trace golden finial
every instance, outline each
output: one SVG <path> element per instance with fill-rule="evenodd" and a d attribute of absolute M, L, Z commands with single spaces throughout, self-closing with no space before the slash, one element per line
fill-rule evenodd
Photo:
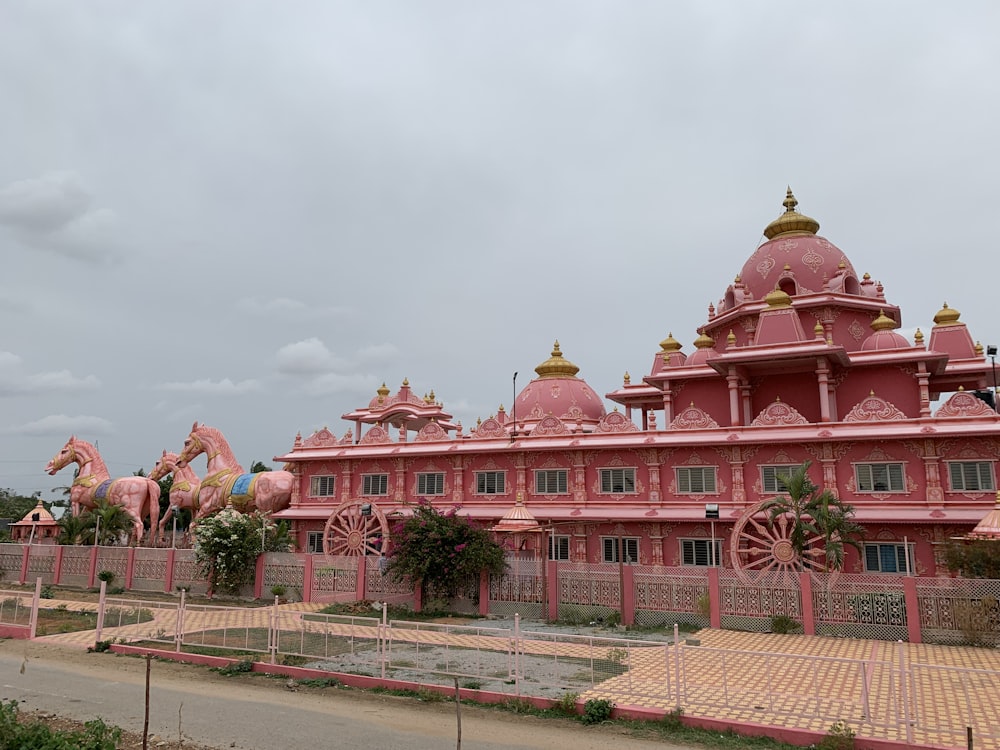
<path fill-rule="evenodd" d="M 921 330 L 917 328 L 914 335 L 914 339 L 915 343 L 919 346 L 923 344 L 924 339 L 924 335 Z"/>
<path fill-rule="evenodd" d="M 695 347 L 699 349 L 710 348 L 714 346 L 715 342 L 714 340 L 702 331 L 698 337 L 694 342 Z"/>
<path fill-rule="evenodd" d="M 984 348 L 980 341 L 977 341 L 974 348 L 974 351 L 977 356 L 983 356 Z"/>
<path fill-rule="evenodd" d="M 870 274 L 866 272 L 866 273 L 863 274 L 863 280 L 870 280 L 871 278 Z"/>
<path fill-rule="evenodd" d="M 786 308 L 791 306 L 792 302 L 790 296 L 781 289 L 775 288 L 776 289 L 765 296 L 765 302 L 768 304 L 769 308 Z"/>
<path fill-rule="evenodd" d="M 933 320 L 936 325 L 945 325 L 959 322 L 960 314 L 958 311 L 949 307 L 946 301 L 942 309 L 934 316 Z"/>
<path fill-rule="evenodd" d="M 384 401 L 389 394 L 390 390 L 383 381 L 381 388 L 377 389 L 377 394 L 379 402 Z"/>
<path fill-rule="evenodd" d="M 429 395 L 429 403 L 433 404 L 436 403 L 436 396 L 435 392 L 432 388 Z"/>
<path fill-rule="evenodd" d="M 765 237 L 769 240 L 785 234 L 817 234 L 820 225 L 816 220 L 802 214 L 796 210 L 798 202 L 789 186 L 783 204 L 785 212 L 766 227 L 764 231 Z"/>
<path fill-rule="evenodd" d="M 630 375 L 628 371 L 627 370 L 624 374 L 624 385 L 630 385 Z"/>
<path fill-rule="evenodd" d="M 823 333 L 824 329 L 823 325 L 818 320 L 814 327 L 814 334 L 820 335 Z"/>
<path fill-rule="evenodd" d="M 579 372 L 579 367 L 564 358 L 560 350 L 560 346 L 557 339 L 553 346 L 550 358 L 536 367 L 535 371 L 540 378 L 573 377 Z"/>
<path fill-rule="evenodd" d="M 665 352 L 679 351 L 681 349 L 681 345 L 673 336 L 672 332 L 669 333 L 667 338 L 660 342 L 661 349 Z"/>
<path fill-rule="evenodd" d="M 885 314 L 884 310 L 880 310 L 879 315 L 871 322 L 870 327 L 875 331 L 892 330 L 898 327 L 898 324 L 891 318 Z"/>
<path fill-rule="evenodd" d="M 736 337 L 732 329 L 731 329 L 727 337 L 727 346 L 731 346 L 735 345 L 736 341 Z"/>
<path fill-rule="evenodd" d="M 408 387 L 409 385 L 408 378 L 404 377 L 402 384 L 403 387 Z"/>
<path fill-rule="evenodd" d="M 871 390 L 870 391 L 870 396 L 873 397 L 875 396 L 875 393 L 873 389 Z"/>

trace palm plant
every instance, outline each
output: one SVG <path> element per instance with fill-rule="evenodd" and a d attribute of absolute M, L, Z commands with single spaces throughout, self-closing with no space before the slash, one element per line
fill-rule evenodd
<path fill-rule="evenodd" d="M 97 537 L 96 543 L 102 546 L 117 545 L 123 538 L 128 539 L 133 531 L 133 519 L 121 505 L 113 505 L 104 500 L 98 500 L 93 509 L 82 516 L 87 519 L 87 527 L 83 535 L 85 544 L 93 544 L 95 533 Z"/>
<path fill-rule="evenodd" d="M 823 541 L 824 570 L 840 570 L 844 563 L 844 545 L 848 544 L 862 552 L 861 539 L 865 530 L 853 521 L 854 507 L 841 501 L 831 490 L 822 490 L 807 476 L 810 462 L 806 462 L 787 475 L 779 475 L 778 479 L 784 484 L 786 492 L 765 502 L 762 507 L 768 514 L 771 526 L 783 515 L 790 525 L 787 538 L 797 558 L 799 570 L 805 569 L 807 559 L 814 560 L 820 552 L 810 548 L 810 541 Z"/>
<path fill-rule="evenodd" d="M 61 545 L 73 545 L 80 544 L 89 526 L 89 520 L 85 514 L 75 516 L 66 512 L 57 522 L 59 529 L 59 535 L 56 542 Z"/>

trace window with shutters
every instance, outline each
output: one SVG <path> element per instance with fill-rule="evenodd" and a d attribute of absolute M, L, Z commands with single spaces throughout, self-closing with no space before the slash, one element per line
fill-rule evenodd
<path fill-rule="evenodd" d="M 439 496 L 445 494 L 444 485 L 445 476 L 443 472 L 440 473 L 421 473 L 417 474 L 417 487 L 416 494 L 422 496 Z"/>
<path fill-rule="evenodd" d="M 569 551 L 570 539 L 569 535 L 553 535 L 549 537 L 549 560 L 569 561 L 570 557 Z"/>
<path fill-rule="evenodd" d="M 605 494 L 626 494 L 635 492 L 635 468 L 607 468 L 605 469 L 600 469 L 601 492 Z"/>
<path fill-rule="evenodd" d="M 711 466 L 703 467 L 676 467 L 677 494 L 703 494 L 716 492 L 716 467 Z"/>
<path fill-rule="evenodd" d="M 904 492 L 906 488 L 904 477 L 904 463 L 865 463 L 855 465 L 855 474 L 857 491 L 863 493 Z"/>
<path fill-rule="evenodd" d="M 722 545 L 722 539 L 681 539 L 681 561 L 683 566 L 712 566 L 721 567 Z"/>
<path fill-rule="evenodd" d="M 505 493 L 505 473 L 501 471 L 485 471 L 481 472 L 476 472 L 476 494 L 488 494 L 492 495 Z"/>
<path fill-rule="evenodd" d="M 956 491 L 976 492 L 995 489 L 992 461 L 955 461 L 948 463 L 951 490 Z"/>
<path fill-rule="evenodd" d="M 535 493 L 541 495 L 567 494 L 568 490 L 568 471 L 564 469 L 556 470 L 539 470 L 535 471 Z"/>
<path fill-rule="evenodd" d="M 760 466 L 762 485 L 763 492 L 769 494 L 787 492 L 787 487 L 780 477 L 790 477 L 801 466 L 796 464 L 790 465 L 764 465 Z"/>
<path fill-rule="evenodd" d="M 370 474 L 362 476 L 362 494 L 366 496 L 383 496 L 388 494 L 388 474 Z"/>
<path fill-rule="evenodd" d="M 335 476 L 331 475 L 324 475 L 322 476 L 313 476 L 310 481 L 310 496 L 315 497 L 330 497 L 335 495 Z"/>
<path fill-rule="evenodd" d="M 885 573 L 912 574 L 914 570 L 913 545 L 905 545 L 901 543 L 865 543 L 864 548 L 865 568 L 866 572 Z"/>
<path fill-rule="evenodd" d="M 638 556 L 639 538 L 631 537 L 602 537 L 603 559 L 604 563 L 617 563 L 620 561 L 628 564 L 637 563 L 639 559 Z"/>

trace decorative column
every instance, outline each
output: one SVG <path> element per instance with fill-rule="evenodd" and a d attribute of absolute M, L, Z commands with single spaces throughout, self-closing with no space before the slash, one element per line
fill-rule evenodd
<path fill-rule="evenodd" d="M 727 381 L 729 392 L 730 402 L 731 426 L 740 426 L 741 398 L 739 384 L 739 378 L 734 367 L 730 367 L 729 373 L 727 376 Z"/>
<path fill-rule="evenodd" d="M 674 418 L 673 399 L 674 395 L 673 390 L 669 385 L 669 380 L 664 383 L 663 397 L 663 405 L 665 417 L 665 428 L 669 428 Z"/>
<path fill-rule="evenodd" d="M 829 394 L 830 396 L 829 365 L 825 357 L 819 357 L 817 363 L 817 371 L 816 371 L 819 394 L 820 410 L 820 418 L 821 422 L 828 422 L 832 421 L 831 416 L 830 403 Z"/>

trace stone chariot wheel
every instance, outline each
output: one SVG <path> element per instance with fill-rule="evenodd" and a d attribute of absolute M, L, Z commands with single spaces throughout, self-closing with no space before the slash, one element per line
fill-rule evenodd
<path fill-rule="evenodd" d="M 793 520 L 788 514 L 780 515 L 772 521 L 764 507 L 768 501 L 764 500 L 744 512 L 734 526 L 730 551 L 732 566 L 739 577 L 746 583 L 752 583 L 761 578 L 775 578 L 788 582 L 795 580 L 801 571 L 809 572 L 813 577 L 826 573 L 826 553 L 824 540 L 821 535 L 807 531 L 805 537 L 805 549 L 800 560 L 791 541 Z M 832 583 L 839 573 L 830 570 L 828 582 Z"/>
<path fill-rule="evenodd" d="M 377 555 L 385 548 L 385 544 L 389 537 L 388 523 L 384 514 L 375 504 L 352 499 L 343 503 L 335 509 L 324 526 L 323 549 L 326 555 L 361 556 L 372 554 Z"/>

